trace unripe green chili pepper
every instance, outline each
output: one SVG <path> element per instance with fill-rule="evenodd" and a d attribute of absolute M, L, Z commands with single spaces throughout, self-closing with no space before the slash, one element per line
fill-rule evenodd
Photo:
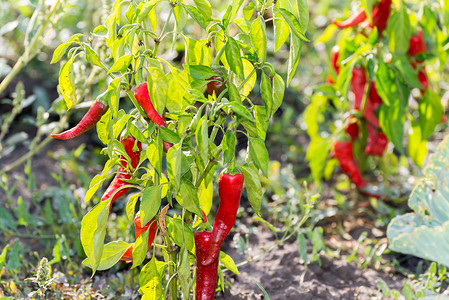
<path fill-rule="evenodd" d="M 195 300 L 210 300 L 214 299 L 214 297 L 217 281 L 217 273 L 219 261 L 217 257 L 210 265 L 206 266 L 201 262 L 208 257 L 210 247 L 212 234 L 208 232 L 204 231 L 202 232 L 198 232 L 194 234 L 195 242 L 197 263 L 196 272 Z"/>
<path fill-rule="evenodd" d="M 109 107 L 99 101 L 95 101 L 91 106 L 87 112 L 76 126 L 70 129 L 59 134 L 51 134 L 51 137 L 62 140 L 67 140 L 72 139 L 79 136 L 90 129 L 96 125 L 96 124 L 107 111 Z"/>
<path fill-rule="evenodd" d="M 237 213 L 243 188 L 244 178 L 243 174 L 239 172 L 232 174 L 229 173 L 225 170 L 219 174 L 219 190 L 220 204 L 215 219 L 212 233 L 210 249 L 208 258 L 202 263 L 206 266 L 211 264 L 218 258 L 221 247 L 226 237 L 235 223 Z"/>
<path fill-rule="evenodd" d="M 143 83 L 136 88 L 134 95 L 139 104 L 144 110 L 151 121 L 155 124 L 161 127 L 167 127 L 164 120 L 155 109 L 151 101 L 149 94 L 148 88 L 146 83 Z M 163 142 L 164 150 L 167 152 L 173 145 L 173 144 L 165 141 Z"/>
<path fill-rule="evenodd" d="M 103 195 L 100 201 L 107 201 L 112 195 L 111 204 L 112 207 L 113 202 L 125 194 L 130 188 L 120 188 L 129 184 L 122 180 L 127 180 L 131 179 L 131 175 L 127 169 L 128 164 L 126 160 L 123 156 L 120 156 L 121 160 L 121 163 L 123 167 L 119 166 L 117 173 L 113 180 Z M 121 144 L 122 143 L 127 153 L 131 160 L 131 170 L 135 169 L 139 163 L 140 157 L 140 152 L 142 148 L 141 143 L 137 142 L 138 151 L 134 152 L 133 149 L 134 145 L 136 142 L 135 137 L 129 136 L 121 140 Z"/>

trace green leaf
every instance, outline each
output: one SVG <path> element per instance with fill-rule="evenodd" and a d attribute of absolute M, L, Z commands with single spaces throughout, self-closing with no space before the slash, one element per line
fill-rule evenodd
<path fill-rule="evenodd" d="M 418 123 L 413 121 L 411 125 L 411 130 L 408 141 L 408 155 L 419 167 L 423 167 L 424 160 L 427 154 L 427 144 L 426 140 L 422 140 L 421 129 Z"/>
<path fill-rule="evenodd" d="M 52 59 L 50 63 L 52 64 L 58 62 L 65 54 L 68 48 L 72 43 L 73 42 L 67 42 L 58 46 L 54 51 Z"/>
<path fill-rule="evenodd" d="M 202 65 L 184 65 L 184 68 L 187 69 L 191 77 L 195 80 L 206 80 L 213 76 L 217 75 L 210 67 Z"/>
<path fill-rule="evenodd" d="M 265 62 L 267 53 L 267 39 L 266 35 L 265 22 L 259 17 L 254 20 L 251 26 L 250 32 L 251 42 L 251 43 L 258 57 L 261 62 Z"/>
<path fill-rule="evenodd" d="M 257 136 L 261 138 L 264 141 L 266 137 L 266 133 L 268 129 L 269 123 L 269 121 L 266 110 L 266 107 L 264 106 L 255 105 L 254 107 L 255 113 L 256 124 L 257 132 Z"/>
<path fill-rule="evenodd" d="M 108 74 L 116 72 L 125 72 L 128 68 L 128 67 L 131 63 L 132 59 L 132 55 L 130 54 L 129 54 L 119 58 L 113 65 L 108 72 Z"/>
<path fill-rule="evenodd" d="M 227 269 L 235 274 L 239 275 L 240 274 L 236 265 L 234 261 L 231 256 L 228 255 L 222 251 L 220 251 L 219 256 L 219 260 Z"/>
<path fill-rule="evenodd" d="M 201 118 L 198 124 L 196 131 L 196 141 L 198 149 L 198 152 L 204 165 L 207 163 L 209 155 L 209 145 L 208 126 L 208 122 L 206 118 L 206 116 L 203 116 L 205 117 Z"/>
<path fill-rule="evenodd" d="M 109 269 L 117 263 L 126 251 L 133 244 L 129 244 L 123 241 L 114 241 L 104 245 L 103 252 L 101 258 L 100 263 L 96 269 L 100 271 Z M 86 258 L 82 263 L 84 266 L 92 268 L 88 258 Z"/>
<path fill-rule="evenodd" d="M 93 30 L 93 34 L 101 37 L 106 37 L 108 34 L 108 30 L 105 25 L 100 25 L 98 26 Z"/>
<path fill-rule="evenodd" d="M 178 270 L 178 275 L 183 295 L 183 299 L 190 299 L 189 295 L 190 289 L 190 265 L 188 255 L 188 253 L 185 245 L 184 244 L 181 248 L 180 255 L 180 259 L 177 270 Z"/>
<path fill-rule="evenodd" d="M 255 138 L 251 137 L 249 139 L 249 152 L 252 159 L 255 163 L 259 169 L 261 169 L 265 176 L 268 178 L 268 168 L 269 156 L 263 140 L 259 138 Z"/>
<path fill-rule="evenodd" d="M 203 214 L 199 206 L 198 191 L 191 181 L 186 179 L 182 178 L 178 194 L 176 195 L 176 199 L 179 204 L 184 208 L 189 211 L 195 214 L 202 219 L 204 218 Z"/>
<path fill-rule="evenodd" d="M 177 144 L 172 147 L 171 147 L 167 153 L 167 173 L 170 181 L 173 185 L 175 189 L 177 192 L 181 184 L 181 160 L 182 156 L 181 145 Z"/>
<path fill-rule="evenodd" d="M 273 94 L 271 83 L 269 77 L 263 72 L 262 71 L 261 77 L 261 81 L 260 88 L 262 99 L 266 107 L 267 111 L 268 112 L 269 112 L 268 118 L 271 118 L 273 111 L 273 101 L 274 103 Z"/>
<path fill-rule="evenodd" d="M 237 14 L 238 11 L 242 5 L 244 1 L 245 0 L 232 0 L 231 5 L 230 3 L 231 11 L 229 18 L 229 22 L 232 22 Z M 247 5 L 249 6 L 251 3 L 251 2 Z"/>
<path fill-rule="evenodd" d="M 227 84 L 228 88 L 229 100 L 235 102 L 239 103 L 241 104 L 242 102 L 239 91 L 238 90 L 236 86 L 232 82 L 228 82 Z"/>
<path fill-rule="evenodd" d="M 423 89 L 423 87 L 419 81 L 417 77 L 417 71 L 415 71 L 405 56 L 400 57 L 398 56 L 396 62 L 395 60 L 395 65 L 401 74 L 403 79 L 405 80 L 410 87 L 414 88 Z"/>
<path fill-rule="evenodd" d="M 223 156 L 223 163 L 226 164 L 230 162 L 235 156 L 236 138 L 233 130 L 227 130 L 224 136 L 222 144 Z"/>
<path fill-rule="evenodd" d="M 6 255 L 8 251 L 9 247 L 7 244 L 3 249 L 1 254 L 0 255 L 0 269 L 2 269 L 5 264 Z"/>
<path fill-rule="evenodd" d="M 160 133 L 163 140 L 170 143 L 176 144 L 180 142 L 180 139 L 178 135 L 173 131 L 165 127 L 159 127 Z"/>
<path fill-rule="evenodd" d="M 262 190 L 261 186 L 259 173 L 257 168 L 254 164 L 250 162 L 245 166 L 241 164 L 242 171 L 244 175 L 245 184 L 247 192 L 247 196 L 252 207 L 256 214 L 260 216 L 260 212 L 262 199 Z"/>
<path fill-rule="evenodd" d="M 287 84 L 288 85 L 295 74 L 299 62 L 300 54 L 302 47 L 302 41 L 295 35 L 291 35 L 291 39 L 289 56 L 288 63 Z"/>
<path fill-rule="evenodd" d="M 273 78 L 273 105 L 271 115 L 273 115 L 281 105 L 283 101 L 285 89 L 285 85 L 284 81 L 280 75 L 279 74 L 275 74 Z"/>
<path fill-rule="evenodd" d="M 292 34 L 305 41 L 309 41 L 305 35 L 304 34 L 301 28 L 301 25 L 298 20 L 291 12 L 286 9 L 282 8 L 276 8 L 276 6 L 274 10 L 280 11 L 279 12 L 285 21 L 289 26 L 291 30 Z"/>
<path fill-rule="evenodd" d="M 379 122 L 383 131 L 388 138 L 401 153 L 403 153 L 403 139 L 405 118 L 408 101 L 409 92 L 407 87 L 401 82 L 397 81 L 397 94 L 396 92 L 397 98 L 390 99 L 390 104 L 389 106 L 385 104 L 381 105 L 379 113 Z"/>
<path fill-rule="evenodd" d="M 297 4 L 299 13 L 299 18 L 302 32 L 306 33 L 308 25 L 309 21 L 309 8 L 307 0 L 297 0 Z"/>
<path fill-rule="evenodd" d="M 170 238 L 174 241 L 177 246 L 181 247 L 184 245 L 186 246 L 188 251 L 192 252 L 194 247 L 194 237 L 192 229 L 185 223 L 183 224 L 182 220 L 175 218 L 173 218 L 166 216 L 165 219 L 168 234 L 169 234 Z"/>
<path fill-rule="evenodd" d="M 394 81 L 392 75 L 386 63 L 379 62 L 378 67 L 375 73 L 375 83 L 376 89 L 379 95 L 383 101 L 386 105 L 390 105 L 390 98 L 392 98 L 394 94 L 395 89 L 396 89 Z"/>
<path fill-rule="evenodd" d="M 390 17 L 388 23 L 388 29 L 390 45 L 390 48 L 393 53 L 399 53 L 406 54 L 408 50 L 409 46 L 409 41 L 412 35 L 412 28 L 410 22 L 409 16 L 406 10 L 406 5 L 401 5 L 401 10 L 398 12 L 394 12 Z"/>
<path fill-rule="evenodd" d="M 142 227 L 149 222 L 152 218 L 156 216 L 161 204 L 161 185 L 157 185 L 153 186 L 147 187 L 144 191 L 142 195 L 140 206 L 141 225 Z"/>
<path fill-rule="evenodd" d="M 282 19 L 278 10 L 273 10 L 274 16 L 274 28 L 275 46 L 274 51 L 277 52 L 287 39 L 290 33 L 290 30 L 288 24 Z"/>
<path fill-rule="evenodd" d="M 225 48 L 226 59 L 231 69 L 239 78 L 244 79 L 243 62 L 242 62 L 240 50 L 237 43 L 234 38 L 233 38 L 229 36 Z"/>
<path fill-rule="evenodd" d="M 253 116 L 252 115 L 248 110 L 248 109 L 241 104 L 236 102 L 232 102 L 228 103 L 224 103 L 224 105 L 228 107 L 236 114 L 252 122 L 254 122 L 255 121 Z"/>
<path fill-rule="evenodd" d="M 72 108 L 73 102 L 76 102 L 76 98 L 74 78 L 73 67 L 73 58 L 68 61 L 61 67 L 59 75 L 59 84 L 61 93 L 63 97 L 68 108 L 68 109 Z"/>
<path fill-rule="evenodd" d="M 81 232 L 80 234 L 81 242 L 89 263 L 94 273 L 95 273 L 101 261 L 103 251 L 105 234 L 106 234 L 106 226 L 109 214 L 110 205 L 110 201 L 103 201 L 98 204 L 83 217 L 81 225 Z"/>
<path fill-rule="evenodd" d="M 157 261 L 156 257 L 153 257 L 150 262 L 145 265 L 140 272 L 139 277 L 139 286 L 140 284 L 139 292 L 145 295 L 141 298 L 143 299 L 147 297 L 146 299 L 159 299 L 163 296 L 162 277 L 162 273 L 165 273 L 166 263 Z"/>
<path fill-rule="evenodd" d="M 211 4 L 206 0 L 194 0 L 194 2 L 199 11 L 202 13 L 206 21 L 207 20 L 212 18 L 212 13 Z"/>
<path fill-rule="evenodd" d="M 133 259 L 131 269 L 132 269 L 142 264 L 145 259 L 148 249 L 151 245 L 148 245 L 149 235 L 149 229 L 141 234 L 140 235 L 135 241 L 132 253 L 132 257 Z"/>
<path fill-rule="evenodd" d="M 434 131 L 436 126 L 441 123 L 441 119 L 443 115 L 444 111 L 439 95 L 433 91 L 429 87 L 423 97 L 419 103 L 419 123 L 421 128 L 422 138 L 424 140 L 428 139 Z"/>
<path fill-rule="evenodd" d="M 190 16 L 204 29 L 206 28 L 206 22 L 202 13 L 195 7 L 191 5 L 185 5 L 185 7 Z"/>
<path fill-rule="evenodd" d="M 150 1 L 145 3 L 142 7 L 138 16 L 138 22 L 142 22 L 146 19 L 147 19 L 150 12 L 156 4 L 160 2 L 159 0 L 152 0 Z"/>

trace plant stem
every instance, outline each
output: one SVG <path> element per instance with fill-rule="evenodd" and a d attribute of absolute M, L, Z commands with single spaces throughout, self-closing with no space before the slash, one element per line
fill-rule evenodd
<path fill-rule="evenodd" d="M 213 157 L 208 163 L 205 169 L 200 176 L 195 184 L 195 187 L 198 188 L 200 188 L 199 187 L 210 171 L 217 163 L 217 162 Z"/>
<path fill-rule="evenodd" d="M 169 238 L 168 236 L 165 236 L 165 240 L 167 245 L 167 250 L 169 258 L 168 265 L 169 276 L 170 280 L 169 285 L 169 296 L 172 300 L 176 300 L 177 298 L 178 292 L 177 285 L 177 281 L 175 273 L 175 267 L 177 264 L 177 253 L 174 251 Z"/>

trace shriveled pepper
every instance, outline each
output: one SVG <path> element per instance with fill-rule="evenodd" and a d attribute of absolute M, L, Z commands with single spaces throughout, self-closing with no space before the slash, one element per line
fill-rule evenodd
<path fill-rule="evenodd" d="M 105 201 L 112 197 L 110 206 L 112 206 L 113 202 L 125 194 L 130 188 L 121 188 L 129 183 L 123 181 L 131 179 L 131 173 L 127 170 L 128 164 L 124 156 L 120 156 L 122 166 L 119 166 L 117 173 L 113 180 L 103 195 L 100 201 Z M 140 152 L 142 148 L 141 143 L 137 141 L 137 146 L 138 150 L 134 153 L 133 148 L 136 142 L 135 137 L 129 136 L 121 140 L 121 144 L 122 143 L 127 153 L 131 160 L 131 170 L 135 169 L 139 163 L 140 157 Z"/>
<path fill-rule="evenodd" d="M 214 297 L 217 281 L 217 273 L 219 261 L 217 257 L 211 264 L 207 266 L 202 263 L 208 256 L 211 242 L 212 234 L 208 232 L 204 231 L 202 232 L 198 232 L 194 234 L 195 242 L 197 263 L 196 270 L 195 300 L 210 300 L 214 299 Z"/>
<path fill-rule="evenodd" d="M 139 104 L 144 110 L 151 121 L 155 124 L 161 127 L 167 127 L 164 120 L 155 109 L 151 101 L 149 94 L 148 88 L 146 82 L 138 86 L 135 91 L 134 95 Z M 164 141 L 163 142 L 164 151 L 168 151 L 174 144 Z"/>
<path fill-rule="evenodd" d="M 358 164 L 353 154 L 353 146 L 351 141 L 334 141 L 332 145 L 332 150 L 331 152 L 332 156 L 336 158 L 339 164 L 341 171 L 348 176 L 351 182 L 352 182 L 359 188 L 366 186 L 366 184 L 363 179 L 360 172 Z"/>
<path fill-rule="evenodd" d="M 91 106 L 87 112 L 76 126 L 59 134 L 51 134 L 51 137 L 62 140 L 67 140 L 72 139 L 79 136 L 90 129 L 94 127 L 96 124 L 107 111 L 109 107 L 99 101 L 95 101 Z"/>
<path fill-rule="evenodd" d="M 237 213 L 243 188 L 244 178 L 243 174 L 239 172 L 229 173 L 225 170 L 219 174 L 219 192 L 220 202 L 215 219 L 212 233 L 210 249 L 208 258 L 202 263 L 206 266 L 210 265 L 218 258 L 221 247 L 226 237 L 235 223 Z"/>
<path fill-rule="evenodd" d="M 141 225 L 140 211 L 139 213 L 138 211 L 134 219 L 135 233 L 135 237 L 136 239 L 143 233 L 149 229 L 148 248 L 149 250 L 154 241 L 157 229 L 157 222 L 155 218 L 152 218 L 143 228 Z M 121 260 L 126 261 L 132 261 L 132 256 L 133 246 L 131 246 L 123 255 L 121 259 Z"/>

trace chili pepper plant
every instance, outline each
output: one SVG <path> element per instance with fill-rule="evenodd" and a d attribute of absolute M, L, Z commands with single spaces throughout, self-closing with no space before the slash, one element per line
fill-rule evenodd
<path fill-rule="evenodd" d="M 326 83 L 316 88 L 310 104 L 305 111 L 305 119 L 311 140 L 307 155 L 315 181 L 319 182 L 323 177 L 328 178 L 337 162 L 340 169 L 361 192 L 371 196 L 382 197 L 381 189 L 374 193 L 373 185 L 369 181 L 377 185 L 376 180 L 367 179 L 368 170 L 380 167 L 383 172 L 383 180 L 386 186 L 392 166 L 398 165 L 397 156 L 409 156 L 418 166 L 422 166 L 427 153 L 426 141 L 445 119 L 441 97 L 447 88 L 438 83 L 444 73 L 448 58 L 447 51 L 447 42 L 443 38 L 447 33 L 448 26 L 444 22 L 447 6 L 443 3 L 430 5 L 431 1 L 412 3 L 405 1 L 379 0 L 381 1 L 362 1 L 356 12 L 349 16 L 342 13 L 327 28 L 319 39 L 329 50 L 329 67 Z"/>
<path fill-rule="evenodd" d="M 63 133 L 56 132 L 53 137 L 63 139 L 75 138 L 96 125 L 99 140 L 104 144 L 102 154 L 108 158 L 101 173 L 94 176 L 84 200 L 94 206 L 82 219 L 80 238 L 87 257 L 83 263 L 94 272 L 111 268 L 121 260 L 129 262 L 129 268 L 140 268 L 139 291 L 147 299 L 190 297 L 191 291 L 196 290 L 195 299 L 212 299 L 223 267 L 238 273 L 233 260 L 219 250 L 234 224 L 244 184 L 247 197 L 255 213 L 260 214 L 262 191 L 259 173 L 268 174 L 268 152 L 264 142 L 270 119 L 282 103 L 285 88 L 295 74 L 308 23 L 307 1 L 235 1 L 213 5 L 207 0 L 194 0 L 192 5 L 184 1 L 116 1 L 104 24 L 93 29 L 91 35 L 76 34 L 54 51 L 53 63 L 60 61 L 59 90 L 68 109 L 81 101 L 93 101 L 91 107 L 77 126 Z M 80 62 L 88 67 L 98 68 L 110 77 L 108 88 L 95 99 L 86 99 L 75 91 L 73 65 Z M 123 213 L 135 227 L 135 236 L 105 243 L 111 208 L 119 201 L 126 203 Z M 248 142 L 247 155 L 244 161 L 236 162 L 236 134 L 246 135 Z M 288 58 L 276 58 L 287 65 L 287 77 L 283 78 L 274 62 L 276 52 L 282 47 L 288 49 Z M 219 200 L 218 211 L 212 211 L 214 175 L 219 172 Z M 175 59 L 172 54 L 174 47 L 181 48 L 184 56 Z M 260 85 L 260 97 L 254 97 L 253 87 Z M 111 183 L 107 184 L 111 173 L 116 174 Z M 196 275 L 196 289 L 192 286 Z M 210 219 L 215 214 L 215 223 Z"/>

